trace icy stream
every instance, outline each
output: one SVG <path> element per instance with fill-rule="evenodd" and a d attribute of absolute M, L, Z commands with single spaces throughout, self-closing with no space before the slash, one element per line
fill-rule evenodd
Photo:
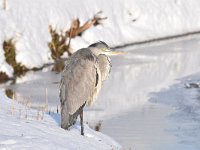
<path fill-rule="evenodd" d="M 200 139 L 200 107 L 200 100 L 196 101 L 198 94 L 198 89 L 186 89 L 183 84 L 192 80 L 198 81 L 198 75 L 188 76 L 200 72 L 200 37 L 193 37 L 193 38 L 163 43 L 159 43 L 152 45 L 125 48 L 124 51 L 129 52 L 126 55 L 112 58 L 112 70 L 108 80 L 105 83 L 98 99 L 93 106 L 85 109 L 85 121 L 92 125 L 94 125 L 101 121 L 101 131 L 117 140 L 125 149 L 144 150 L 182 149 L 190 149 L 195 150 L 200 149 L 200 142 L 196 139 Z M 49 109 L 56 111 L 57 106 L 59 106 L 58 90 L 60 75 L 46 70 L 36 72 L 30 72 L 25 76 L 18 79 L 14 85 L 3 85 L 8 89 L 12 89 L 15 93 L 16 98 L 20 100 L 24 99 L 30 101 L 33 107 L 38 105 L 43 106 L 45 103 L 45 89 L 47 88 L 48 93 Z M 184 111 L 189 109 L 191 111 Z"/>

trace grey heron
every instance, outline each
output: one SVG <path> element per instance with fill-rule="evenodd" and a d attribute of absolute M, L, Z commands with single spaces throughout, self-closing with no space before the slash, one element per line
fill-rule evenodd
<path fill-rule="evenodd" d="M 76 122 L 78 115 L 80 115 L 81 131 L 81 135 L 84 135 L 83 118 L 83 109 L 85 105 L 90 105 L 96 100 L 100 90 L 103 82 L 108 76 L 111 68 L 111 64 L 110 60 L 109 55 L 114 55 L 121 54 L 121 52 L 112 51 L 106 43 L 102 41 L 100 41 L 90 45 L 88 48 L 83 48 L 79 50 L 72 54 L 68 61 L 66 61 L 65 67 L 61 75 L 60 90 L 61 114 L 61 128 L 68 130 L 70 126 L 71 126 Z"/>

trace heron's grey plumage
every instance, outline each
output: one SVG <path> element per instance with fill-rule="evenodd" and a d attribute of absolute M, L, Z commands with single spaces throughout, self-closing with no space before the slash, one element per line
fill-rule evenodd
<path fill-rule="evenodd" d="M 110 58 L 105 55 L 102 55 L 102 54 L 98 56 L 98 62 L 101 75 L 101 80 L 104 81 L 106 80 L 110 72 L 111 66 Z"/>
<path fill-rule="evenodd" d="M 96 100 L 103 82 L 107 78 L 111 68 L 110 59 L 105 55 L 98 52 L 96 48 L 104 47 L 108 48 L 108 46 L 103 43 L 99 42 L 89 46 L 88 48 L 84 48 L 79 50 L 72 55 L 67 62 L 61 77 L 60 88 L 61 115 L 61 127 L 66 129 L 73 124 L 76 120 L 78 114 L 80 109 L 81 111 L 85 105 L 85 104 L 89 105 Z"/>

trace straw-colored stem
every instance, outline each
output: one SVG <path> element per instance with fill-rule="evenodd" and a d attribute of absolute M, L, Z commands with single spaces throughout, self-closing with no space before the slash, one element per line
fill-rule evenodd
<path fill-rule="evenodd" d="M 38 108 L 37 110 L 37 114 L 36 119 L 39 120 L 40 113 Z"/>
<path fill-rule="evenodd" d="M 3 0 L 3 10 L 6 10 L 7 8 L 7 0 Z"/>
<path fill-rule="evenodd" d="M 48 91 L 46 87 L 45 92 L 45 111 L 48 112 Z"/>
<path fill-rule="evenodd" d="M 15 95 L 13 94 L 11 102 L 11 113 L 13 116 L 14 112 L 14 103 Z"/>

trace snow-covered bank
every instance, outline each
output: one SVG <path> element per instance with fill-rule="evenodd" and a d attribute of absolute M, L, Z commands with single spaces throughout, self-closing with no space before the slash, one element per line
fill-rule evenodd
<path fill-rule="evenodd" d="M 104 16 L 108 17 L 108 19 L 104 21 L 102 25 L 88 29 L 83 35 L 72 40 L 72 47 L 75 49 L 86 46 L 90 43 L 99 40 L 103 40 L 111 46 L 115 46 L 138 41 L 148 40 L 154 38 L 162 37 L 179 34 L 200 30 L 200 18 L 199 14 L 200 6 L 200 1 L 196 0 L 187 0 L 183 1 L 179 0 L 170 0 L 166 1 L 158 0 L 142 0 L 138 1 L 134 0 L 109 0 L 111 1 L 103 0 L 99 1 L 95 0 L 86 0 L 82 1 L 76 0 L 72 1 L 68 0 L 60 0 L 59 2 L 55 0 L 33 0 L 13 0 L 11 1 L 7 1 L 6 10 L 3 9 L 3 2 L 0 3 L 1 10 L 0 11 L 0 46 L 3 42 L 3 41 L 14 37 L 17 42 L 16 45 L 17 53 L 16 60 L 22 64 L 29 68 L 40 67 L 44 64 L 52 61 L 50 51 L 47 44 L 51 39 L 48 29 L 49 25 L 51 25 L 59 31 L 69 29 L 70 24 L 73 19 L 79 18 L 82 24 L 83 23 L 93 16 L 97 11 L 102 10 Z M 0 71 L 6 72 L 10 76 L 12 76 L 13 69 L 5 61 L 4 53 L 1 45 L 0 48 Z"/>
<path fill-rule="evenodd" d="M 116 150 L 122 147 L 110 138 L 98 132 L 91 130 L 85 123 L 85 136 L 80 136 L 80 127 L 78 124 L 69 131 L 66 131 L 60 128 L 59 123 L 59 117 L 56 113 L 51 115 L 44 114 L 44 120 L 36 120 L 37 112 L 34 110 L 28 109 L 24 106 L 22 106 L 12 101 L 3 95 L 3 91 L 0 90 L 0 130 L 1 128 L 0 135 L 0 149 L 10 149 L 14 150 L 21 149 L 42 149 L 52 150 L 59 149 L 67 150 L 65 149 L 72 150 L 80 149 L 83 150 L 106 150 L 116 149 Z"/>
<path fill-rule="evenodd" d="M 199 57 L 200 53 L 200 37 L 189 38 L 162 44 L 160 43 L 146 47 L 131 47 L 125 48 L 129 55 L 123 55 L 118 57 L 112 58 L 112 69 L 109 78 L 104 85 L 99 98 L 93 106 L 85 110 L 85 121 L 88 122 L 96 121 L 98 122 L 102 120 L 102 126 L 101 131 L 109 135 L 119 142 L 128 150 L 131 146 L 134 149 L 144 150 L 152 148 L 152 150 L 156 150 L 155 146 L 159 146 L 158 150 L 163 149 L 182 149 L 182 145 L 185 149 L 190 149 L 196 146 L 194 146 L 184 147 L 188 143 L 182 143 L 185 141 L 197 144 L 199 150 L 199 145 L 198 141 L 199 137 L 199 101 L 193 99 L 199 90 L 199 89 L 184 89 L 184 83 L 192 83 L 200 80 L 199 79 L 193 80 L 194 76 L 191 76 L 191 82 L 179 82 L 186 76 L 200 72 L 200 61 Z M 46 67 L 43 71 L 33 72 L 29 72 L 23 77 L 17 79 L 16 84 L 8 86 L 7 84 L 6 89 L 10 89 L 16 92 L 15 97 L 18 98 L 28 97 L 32 104 L 39 102 L 39 104 L 44 104 L 45 100 L 44 94 L 46 86 L 48 89 L 49 104 L 57 106 L 59 105 L 58 90 L 58 83 L 60 79 L 60 75 L 53 72 L 47 72 Z M 170 122 L 170 128 L 166 128 L 170 120 L 167 116 L 173 111 L 179 110 L 180 107 L 181 113 L 176 114 L 174 120 L 178 122 Z M 157 103 L 149 105 L 148 99 L 152 99 Z M 169 106 L 161 106 L 159 103 L 163 101 L 164 104 L 172 104 Z M 173 133 L 185 138 L 176 137 Z M 173 147 L 177 145 L 177 141 L 180 142 L 177 147 Z M 192 113 L 186 116 L 187 112 Z M 168 133 L 168 129 L 173 131 Z M 193 93 L 192 90 L 198 90 Z M 181 121 L 179 122 L 179 117 Z"/>

